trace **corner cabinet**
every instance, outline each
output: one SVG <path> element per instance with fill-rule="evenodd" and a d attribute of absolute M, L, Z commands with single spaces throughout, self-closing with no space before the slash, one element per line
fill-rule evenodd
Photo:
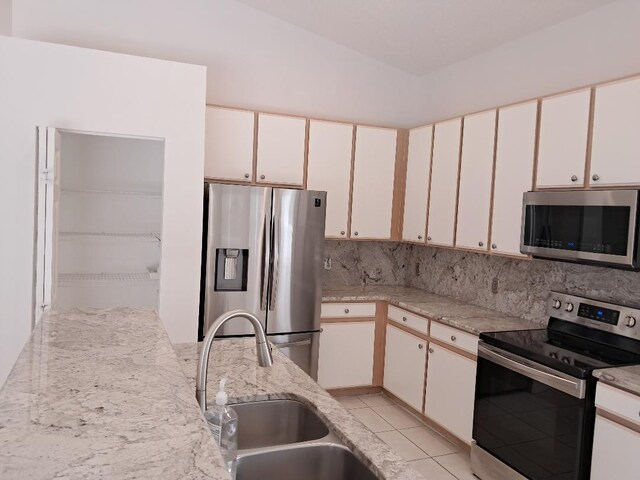
<path fill-rule="evenodd" d="M 305 155 L 306 141 L 306 119 L 302 118 L 267 114 L 258 114 L 257 166 L 257 175 L 256 182 L 260 183 L 302 187 L 304 182 Z"/>
<path fill-rule="evenodd" d="M 433 125 L 409 130 L 407 165 L 402 238 L 404 241 L 422 243 L 426 243 L 426 229 L 428 197 L 431 162 L 433 131 Z"/>
<path fill-rule="evenodd" d="M 368 386 L 373 384 L 375 333 L 376 303 L 323 303 L 321 317 L 322 330 L 320 336 L 318 367 L 318 384 L 326 389 L 331 389 Z"/>
<path fill-rule="evenodd" d="M 384 388 L 405 402 L 416 410 L 422 413 L 426 358 L 426 341 L 391 325 L 387 325 L 386 332 L 384 376 Z"/>
<path fill-rule="evenodd" d="M 504 108 L 499 110 L 493 202 L 491 240 L 490 248 L 492 252 L 521 256 L 519 247 L 521 230 L 523 194 L 532 189 L 537 117 L 537 100 Z"/>
<path fill-rule="evenodd" d="M 345 124 L 311 120 L 309 127 L 307 181 L 307 189 L 312 190 L 326 191 L 328 200 L 327 204 L 325 233 L 328 238 L 347 239 L 348 231 L 349 194 L 350 190 L 354 126 L 349 124 Z"/>
<path fill-rule="evenodd" d="M 255 120 L 254 112 L 214 107 L 206 107 L 205 132 L 205 169 L 204 174 L 206 178 L 238 182 L 253 182 L 253 176 L 254 136 Z"/>
<path fill-rule="evenodd" d="M 591 164 L 591 168 L 589 181 L 591 186 L 603 186 L 640 184 L 640 135 L 638 129 L 640 122 L 640 78 L 633 79 L 600 86 L 595 89 L 595 96 Z"/>
<path fill-rule="evenodd" d="M 351 237 L 357 239 L 390 239 L 392 218 L 397 140 L 398 132 L 394 129 L 356 126 L 356 135 L 353 186 L 351 213 Z"/>
<path fill-rule="evenodd" d="M 475 250 L 488 251 L 489 221 L 491 205 L 491 189 L 494 158 L 496 120 L 497 110 L 492 110 L 465 117 L 464 124 L 458 205 L 458 211 L 456 235 L 456 246 Z"/>
<path fill-rule="evenodd" d="M 456 201 L 462 121 L 461 117 L 435 125 L 429 204 L 428 233 L 427 242 L 434 245 L 453 246 L 454 242 L 454 235 L 456 208 Z"/>

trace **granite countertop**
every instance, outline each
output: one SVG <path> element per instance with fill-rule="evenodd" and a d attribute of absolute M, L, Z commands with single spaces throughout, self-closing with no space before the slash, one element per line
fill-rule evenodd
<path fill-rule="evenodd" d="M 629 392 L 640 396 L 640 365 L 635 365 L 631 366 L 603 369 L 594 371 L 594 376 L 604 383 L 620 388 Z"/>
<path fill-rule="evenodd" d="M 295 399 L 311 406 L 331 427 L 340 440 L 362 460 L 381 478 L 397 480 L 422 479 L 421 475 L 412 468 L 323 389 L 277 349 L 273 349 L 273 366 L 268 368 L 258 367 L 254 339 L 225 339 L 214 342 L 210 354 L 207 385 L 208 393 L 208 404 L 212 406 L 219 381 L 223 376 L 227 378 L 226 389 L 231 403 L 277 399 Z M 177 344 L 174 347 L 182 363 L 185 375 L 195 385 L 198 355 L 200 344 Z"/>
<path fill-rule="evenodd" d="M 429 293 L 418 289 L 395 286 L 347 286 L 343 287 L 323 287 L 322 302 L 381 301 L 385 301 L 412 312 L 476 335 L 484 332 L 495 331 L 523 330 L 545 328 L 544 324 L 533 323 L 518 317 L 510 316 L 478 306 L 466 303 L 455 298 Z"/>
<path fill-rule="evenodd" d="M 188 383 L 157 314 L 151 311 L 122 309 L 79 310 L 47 315 L 38 323 L 0 393 L 0 479 L 100 478 L 129 479 L 228 479 L 224 465 L 196 402 L 193 383 Z"/>

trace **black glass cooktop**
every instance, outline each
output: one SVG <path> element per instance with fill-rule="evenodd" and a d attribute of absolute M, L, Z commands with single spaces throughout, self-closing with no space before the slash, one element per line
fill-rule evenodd
<path fill-rule="evenodd" d="M 549 328 L 543 329 L 482 333 L 479 338 L 486 343 L 527 359 L 579 378 L 589 378 L 593 370 L 597 369 L 628 365 L 640 364 L 640 342 L 610 334 L 604 335 L 600 332 L 596 332 L 574 325 L 564 328 L 566 322 L 551 320 Z"/>

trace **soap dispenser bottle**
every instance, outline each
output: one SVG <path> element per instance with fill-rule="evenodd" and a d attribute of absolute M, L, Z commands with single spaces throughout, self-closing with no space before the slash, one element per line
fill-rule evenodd
<path fill-rule="evenodd" d="M 237 447 L 237 424 L 238 420 L 237 413 L 230 407 L 226 405 L 228 397 L 225 391 L 226 377 L 219 382 L 219 389 L 215 399 L 215 406 L 210 409 L 205 411 L 204 416 L 207 421 L 216 443 L 219 447 L 222 456 L 232 479 L 235 479 L 236 473 Z"/>

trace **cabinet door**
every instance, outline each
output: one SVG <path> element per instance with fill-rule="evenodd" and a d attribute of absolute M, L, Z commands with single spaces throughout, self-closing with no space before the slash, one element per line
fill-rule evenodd
<path fill-rule="evenodd" d="M 611 479 L 624 480 L 640 479 L 640 433 L 630 429 L 598 415 L 596 416 L 594 438 L 591 474 L 591 480 L 607 480 Z"/>
<path fill-rule="evenodd" d="M 640 169 L 638 165 L 640 161 L 640 135 L 638 129 L 640 122 L 640 78 L 603 86 L 596 88 L 595 99 L 590 182 L 593 186 L 636 184 L 640 183 Z"/>
<path fill-rule="evenodd" d="M 254 146 L 254 120 L 255 114 L 252 112 L 213 107 L 206 107 L 205 170 L 204 175 L 208 178 L 248 182 L 252 181 Z"/>
<path fill-rule="evenodd" d="M 384 388 L 392 393 L 418 411 L 422 411 L 425 374 L 426 354 L 426 341 L 388 324 L 386 331 L 384 378 Z"/>
<path fill-rule="evenodd" d="M 590 88 L 572 93 L 545 99 L 541 103 L 541 110 L 539 148 L 536 186 L 541 188 L 548 187 L 560 187 L 583 186 L 587 145 L 590 101 L 591 93 Z"/>
<path fill-rule="evenodd" d="M 356 138 L 351 227 L 351 235 L 355 238 L 382 239 L 389 239 L 391 235 L 391 225 L 396 152 L 397 131 L 390 129 L 358 126 L 356 132 Z"/>
<path fill-rule="evenodd" d="M 327 191 L 326 222 L 325 233 L 327 237 L 336 238 L 346 238 L 348 225 L 349 195 L 353 141 L 353 125 L 311 120 L 309 128 L 309 144 L 307 174 L 307 189 Z"/>
<path fill-rule="evenodd" d="M 280 184 L 299 186 L 303 186 L 305 149 L 306 119 L 274 115 L 260 114 L 258 120 L 257 165 L 257 183 Z"/>
<path fill-rule="evenodd" d="M 425 403 L 425 415 L 432 419 L 464 441 L 470 444 L 472 437 L 472 430 L 475 388 L 476 362 L 432 343 L 429 348 Z"/>
<path fill-rule="evenodd" d="M 461 118 L 452 120 L 435 125 L 429 210 L 428 229 L 428 243 L 439 245 L 453 246 L 454 240 L 454 230 L 460 148 Z"/>
<path fill-rule="evenodd" d="M 498 125 L 492 224 L 491 243 L 491 249 L 495 252 L 519 255 L 519 250 L 522 216 L 523 193 L 532 189 L 532 183 L 537 111 L 537 102 L 534 101 L 500 109 Z"/>
<path fill-rule="evenodd" d="M 408 156 L 404 205 L 403 232 L 403 240 L 413 242 L 425 243 L 429 182 L 431 159 L 433 125 L 423 127 L 410 130 L 409 135 Z"/>
<path fill-rule="evenodd" d="M 487 250 L 493 167 L 494 158 L 496 110 L 493 110 L 465 117 L 463 138 L 457 225 L 456 245 L 461 247 L 480 250 Z"/>
<path fill-rule="evenodd" d="M 335 388 L 371 385 L 373 381 L 373 363 L 375 322 L 334 323 L 323 323 L 320 338 L 318 368 L 318 383 L 324 388 Z"/>

